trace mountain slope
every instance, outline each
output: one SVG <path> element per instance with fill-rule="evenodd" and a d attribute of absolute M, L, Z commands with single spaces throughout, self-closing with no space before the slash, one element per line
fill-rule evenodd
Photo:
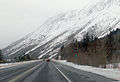
<path fill-rule="evenodd" d="M 105 36 L 105 35 L 109 33 L 109 30 L 110 28 L 114 30 L 117 28 L 120 28 L 119 26 L 120 24 L 120 1 L 118 0 L 100 0 L 96 2 L 95 2 L 91 5 L 87 5 L 86 8 L 79 10 L 74 10 L 69 12 L 63 13 L 49 19 L 35 31 L 32 33 L 26 36 L 20 40 L 11 44 L 3 50 L 4 55 L 9 58 L 11 57 L 12 58 L 20 56 L 26 53 L 26 54 L 30 53 L 31 55 L 31 57 L 36 58 L 40 56 L 41 57 L 40 55 L 52 55 L 56 53 L 57 53 L 58 49 L 64 44 L 66 45 L 70 43 L 73 39 L 74 38 L 81 40 L 85 33 L 89 32 L 100 38 Z"/>

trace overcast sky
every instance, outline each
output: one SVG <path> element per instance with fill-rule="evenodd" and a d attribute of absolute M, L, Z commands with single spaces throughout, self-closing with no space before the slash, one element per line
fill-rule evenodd
<path fill-rule="evenodd" d="M 27 34 L 33 31 L 39 27 L 40 27 L 40 25 L 46 21 L 49 17 L 54 16 L 58 14 L 63 12 L 81 8 L 85 5 L 89 3 L 94 0 L 0 0 L 0 48 L 4 48 L 5 47 L 12 42 L 13 42 L 21 38 Z"/>

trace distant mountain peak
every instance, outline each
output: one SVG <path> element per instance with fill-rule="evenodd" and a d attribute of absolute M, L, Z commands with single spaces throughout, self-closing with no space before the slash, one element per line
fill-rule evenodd
<path fill-rule="evenodd" d="M 78 10 L 73 10 L 69 12 L 60 14 L 54 17 L 49 18 L 44 24 L 40 26 L 37 30 L 18 41 L 13 43 L 4 49 L 3 50 L 4 55 L 9 58 L 19 57 L 20 56 L 26 53 L 31 53 L 31 56 L 35 58 L 39 57 L 41 55 L 47 55 L 47 54 L 51 55 L 56 54 L 59 49 L 61 46 L 62 45 L 69 44 L 72 40 L 74 38 L 78 38 L 76 39 L 81 40 L 86 33 L 89 32 L 93 33 L 96 36 L 100 38 L 103 37 L 109 33 L 109 28 L 114 29 L 120 28 L 120 1 L 118 0 L 97 0 L 99 1 L 95 2 L 91 5 L 87 5 L 86 8 Z"/>

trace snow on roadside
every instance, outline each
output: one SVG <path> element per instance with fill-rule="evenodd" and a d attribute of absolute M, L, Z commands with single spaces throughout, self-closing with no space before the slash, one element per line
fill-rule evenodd
<path fill-rule="evenodd" d="M 86 71 L 98 74 L 106 77 L 109 78 L 117 80 L 119 80 L 119 82 L 120 82 L 120 69 L 110 69 L 106 68 L 106 69 L 94 67 L 91 66 L 79 65 L 69 62 L 68 62 L 65 60 L 52 60 L 54 61 L 65 65 L 70 66 L 74 68 Z"/>
<path fill-rule="evenodd" d="M 42 61 L 40 60 L 33 60 L 29 61 L 25 61 L 21 62 L 10 63 L 6 63 L 0 64 L 0 69 L 10 67 L 19 65 L 24 64 L 30 63 L 38 61 Z"/>

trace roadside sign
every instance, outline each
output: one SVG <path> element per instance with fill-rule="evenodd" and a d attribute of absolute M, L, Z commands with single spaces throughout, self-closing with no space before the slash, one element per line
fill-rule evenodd
<path fill-rule="evenodd" d="M 76 59 L 78 56 L 77 54 L 74 55 Z"/>

